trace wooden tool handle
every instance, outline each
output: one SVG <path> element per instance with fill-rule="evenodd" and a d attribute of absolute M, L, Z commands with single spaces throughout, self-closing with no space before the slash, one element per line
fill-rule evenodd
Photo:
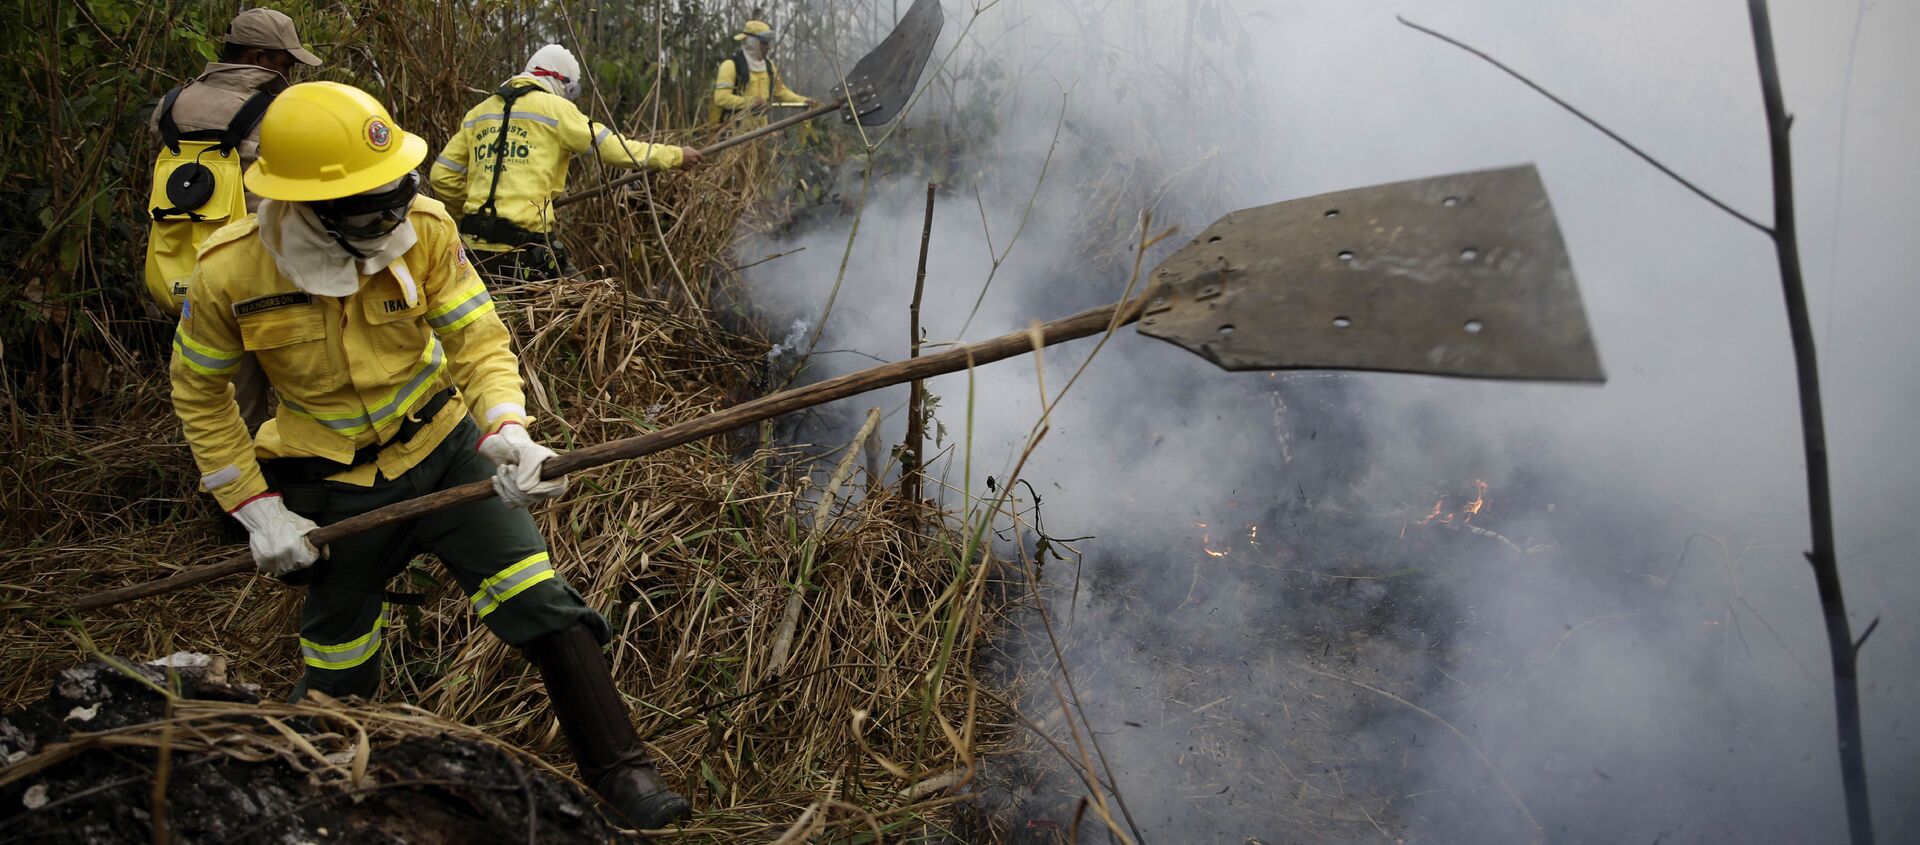
<path fill-rule="evenodd" d="M 725 139 L 698 151 L 702 157 L 710 156 L 726 149 L 776 133 L 790 127 L 839 110 L 847 105 L 845 99 L 838 99 L 748 132 Z M 631 184 L 645 178 L 647 173 L 639 172 L 616 179 L 595 187 L 560 197 L 553 202 L 553 207 L 559 208 L 602 195 L 616 188 Z"/>
<path fill-rule="evenodd" d="M 713 414 L 652 432 L 570 451 L 545 461 L 541 476 L 550 478 L 669 449 L 797 410 L 881 388 L 966 369 L 1031 352 L 1035 345 L 1030 332 L 1022 331 L 934 354 L 882 365 L 756 399 Z M 315 530 L 307 537 L 317 548 L 361 532 L 485 498 L 494 494 L 490 481 L 478 481 L 375 509 Z M 168 592 L 255 569 L 251 554 L 243 554 L 211 564 L 189 568 L 166 578 L 84 596 L 74 602 L 76 611 L 89 611 Z M 1107 331 L 1139 319 L 1143 299 L 1111 304 L 1040 325 L 1040 345 L 1047 346 Z"/>

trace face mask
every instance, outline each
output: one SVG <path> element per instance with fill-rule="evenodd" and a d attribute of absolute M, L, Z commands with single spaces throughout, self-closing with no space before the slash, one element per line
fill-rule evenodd
<path fill-rule="evenodd" d="M 334 200 L 313 203 L 314 211 L 331 234 L 344 245 L 352 241 L 372 241 L 386 237 L 404 221 L 418 192 L 419 176 L 410 171 L 396 186 Z"/>

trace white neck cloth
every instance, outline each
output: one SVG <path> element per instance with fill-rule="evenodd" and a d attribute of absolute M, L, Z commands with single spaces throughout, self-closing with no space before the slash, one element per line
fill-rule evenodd
<path fill-rule="evenodd" d="M 274 259 L 277 269 L 301 290 L 316 295 L 343 297 L 357 292 L 363 279 L 391 266 L 412 300 L 417 300 L 418 296 L 411 279 L 398 259 L 414 246 L 418 239 L 410 221 L 404 221 L 384 238 L 352 241 L 353 247 L 369 258 L 357 259 L 338 243 L 307 204 L 263 199 L 258 213 L 260 234 L 263 243 Z"/>

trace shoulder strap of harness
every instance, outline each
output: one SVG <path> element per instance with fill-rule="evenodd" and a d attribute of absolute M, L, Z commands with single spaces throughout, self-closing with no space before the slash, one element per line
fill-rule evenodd
<path fill-rule="evenodd" d="M 495 206 L 498 186 L 503 172 L 508 145 L 507 136 L 515 101 L 531 91 L 544 89 L 540 84 L 508 80 L 495 93 L 503 99 L 501 125 L 491 146 L 493 159 L 491 181 L 485 202 L 475 210 L 475 214 L 497 218 L 497 211 Z"/>
<path fill-rule="evenodd" d="M 181 92 L 192 83 L 188 82 L 169 90 L 164 96 L 159 106 L 158 125 L 163 143 L 171 153 L 177 155 L 180 151 L 181 132 L 171 113 Z"/>
<path fill-rule="evenodd" d="M 223 151 L 237 149 L 251 133 L 275 98 L 276 92 L 261 90 L 252 95 L 236 114 L 222 134 L 218 147 Z"/>
<path fill-rule="evenodd" d="M 734 90 L 738 93 L 743 91 L 750 84 L 752 71 L 745 57 L 744 50 L 739 50 L 729 60 L 734 65 L 735 71 Z M 778 75 L 772 60 L 765 59 L 766 71 L 769 76 L 769 98 L 780 84 Z"/>
<path fill-rule="evenodd" d="M 729 61 L 733 64 L 735 71 L 734 89 L 736 93 L 743 91 L 751 81 L 751 70 L 743 50 L 736 51 Z"/>

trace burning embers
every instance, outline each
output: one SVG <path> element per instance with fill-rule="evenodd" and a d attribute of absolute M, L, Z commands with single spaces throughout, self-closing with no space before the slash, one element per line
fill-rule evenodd
<path fill-rule="evenodd" d="M 1472 524 L 1476 516 L 1480 515 L 1487 503 L 1488 484 L 1484 480 L 1474 479 L 1472 499 L 1456 506 L 1451 503 L 1464 500 L 1465 496 L 1440 496 L 1425 517 L 1416 522 L 1403 522 L 1400 534 L 1402 541 L 1406 538 L 1408 527 L 1442 526 L 1498 541 L 1515 554 L 1530 553 L 1536 549 L 1523 549 L 1512 540 L 1497 532 Z"/>
<path fill-rule="evenodd" d="M 1201 546 L 1203 552 L 1209 557 L 1218 558 L 1228 557 L 1231 553 L 1231 548 L 1215 549 L 1215 542 L 1211 536 L 1211 530 L 1208 523 L 1198 522 L 1193 524 L 1202 531 Z M 1258 526 L 1250 524 L 1247 529 L 1248 545 L 1258 549 Z"/>
<path fill-rule="evenodd" d="M 1465 497 L 1459 497 L 1444 495 L 1435 501 L 1430 512 L 1421 521 L 1410 523 L 1403 523 L 1400 537 L 1405 538 L 1407 528 L 1434 525 L 1470 525 L 1474 518 L 1485 508 L 1488 485 L 1484 480 L 1474 479 L 1474 494 L 1472 500 L 1456 508 L 1449 509 L 1449 503 Z"/>
<path fill-rule="evenodd" d="M 1432 510 L 1427 517 L 1415 524 L 1421 526 L 1433 524 L 1451 524 L 1457 520 L 1463 524 L 1471 523 L 1473 519 L 1485 506 L 1488 486 L 1485 481 L 1477 479 L 1473 482 L 1475 489 L 1475 497 L 1457 510 L 1447 511 L 1446 507 L 1451 497 L 1443 496 L 1434 503 Z"/>

